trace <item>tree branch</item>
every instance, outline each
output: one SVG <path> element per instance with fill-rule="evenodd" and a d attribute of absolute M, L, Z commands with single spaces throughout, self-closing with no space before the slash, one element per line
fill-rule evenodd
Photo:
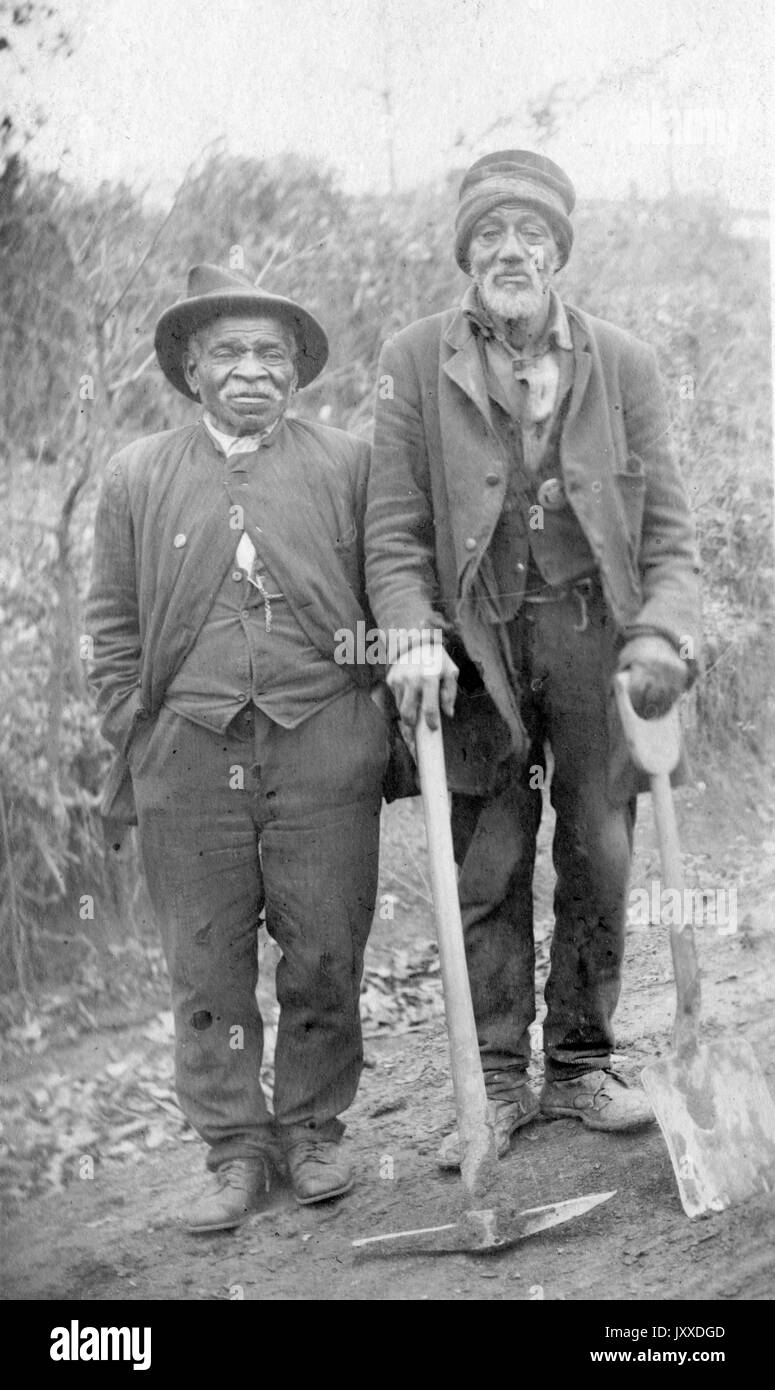
<path fill-rule="evenodd" d="M 330 238 L 326 237 L 317 242 L 310 244 L 304 248 L 294 253 L 284 261 L 274 268 L 277 274 L 285 269 L 294 262 L 312 253 L 321 249 L 326 245 Z M 258 287 L 261 276 L 255 283 L 257 288 Z M 273 260 L 270 256 L 269 266 Z M 262 275 L 267 272 L 263 271 Z"/>
<path fill-rule="evenodd" d="M 128 376 L 117 381 L 106 385 L 107 394 L 111 401 L 118 392 L 138 379 L 156 359 L 155 349 L 152 350 L 135 371 Z"/>
<path fill-rule="evenodd" d="M 8 896 L 11 924 L 11 951 L 18 987 L 25 1000 L 29 1001 L 29 986 L 25 953 L 24 927 L 19 910 L 16 879 L 14 871 L 6 804 L 1 781 L 0 782 L 0 832 L 2 836 L 5 858 L 4 870 L 8 886 Z"/>
<path fill-rule="evenodd" d="M 169 210 L 128 280 L 114 301 L 98 321 L 96 326 L 100 332 L 120 305 L 145 264 L 153 253 L 163 233 L 176 210 L 183 193 L 189 181 L 190 167 L 189 167 L 174 196 Z"/>

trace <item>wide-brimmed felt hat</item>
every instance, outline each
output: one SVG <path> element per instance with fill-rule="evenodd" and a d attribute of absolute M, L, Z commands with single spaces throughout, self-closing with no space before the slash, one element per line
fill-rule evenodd
<path fill-rule="evenodd" d="M 569 177 L 554 161 L 536 152 L 522 149 L 493 152 L 476 161 L 467 171 L 461 183 L 455 225 L 455 253 L 459 266 L 468 273 L 468 248 L 476 223 L 499 205 L 510 203 L 523 203 L 535 208 L 545 216 L 553 230 L 558 244 L 562 265 L 567 261 L 573 243 L 573 231 L 570 216 L 575 205 L 575 190 Z"/>
<path fill-rule="evenodd" d="M 188 387 L 183 370 L 183 359 L 191 334 L 215 318 L 223 316 L 272 316 L 293 328 L 298 350 L 296 360 L 299 388 L 308 385 L 322 370 L 328 358 L 328 341 L 322 326 L 308 311 L 291 299 L 255 287 L 247 277 L 205 262 L 189 271 L 186 297 L 164 311 L 158 321 L 155 332 L 155 349 L 161 369 L 174 387 L 189 399 L 199 399 Z"/>

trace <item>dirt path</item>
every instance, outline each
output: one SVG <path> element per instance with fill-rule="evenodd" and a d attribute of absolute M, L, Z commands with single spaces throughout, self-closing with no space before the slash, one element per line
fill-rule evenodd
<path fill-rule="evenodd" d="M 26 1202 L 5 1230 L 3 1291 L 5 1298 L 110 1300 L 313 1299 L 764 1300 L 775 1293 L 775 1201 L 770 1195 L 697 1223 L 684 1217 L 668 1155 L 658 1130 L 634 1137 L 595 1135 L 573 1120 L 537 1123 L 518 1135 L 502 1167 L 498 1200 L 503 1207 L 531 1206 L 588 1192 L 616 1189 L 616 1197 L 584 1218 L 485 1259 L 468 1256 L 355 1259 L 349 1241 L 360 1236 L 455 1219 L 461 1200 L 459 1182 L 435 1169 L 434 1156 L 440 1137 L 451 1125 L 453 1111 L 445 1033 L 438 1017 L 414 1031 L 370 1038 L 360 1094 L 348 1118 L 348 1142 L 359 1173 L 355 1192 L 340 1204 L 301 1210 L 286 1190 L 276 1192 L 274 1205 L 231 1236 L 190 1238 L 176 1228 L 174 1214 L 202 1184 L 198 1143 L 171 1143 L 132 1162 L 104 1161 L 93 1177 Z M 775 1091 L 775 1045 L 771 1024 L 775 994 L 775 940 L 769 906 L 775 873 L 767 827 L 758 826 L 758 848 L 753 848 L 753 822 L 731 826 L 709 812 L 700 793 L 683 797 L 682 816 L 688 869 L 703 886 L 738 886 L 738 927 L 729 935 L 707 926 L 699 933 L 704 985 L 703 1015 L 708 1036 L 739 1032 L 750 1041 Z M 617 1017 L 619 1066 L 634 1078 L 643 1064 L 668 1049 L 674 1000 L 668 944 L 654 926 L 633 929 L 629 938 L 623 998 Z M 107 1039 L 98 1035 L 57 1056 L 56 1065 L 76 1076 L 138 1048 L 138 1028 Z M 417 911 L 377 925 L 370 953 L 372 966 L 430 935 L 430 918 Z M 635 883 L 645 881 L 654 863 L 653 830 L 646 812 L 639 827 Z M 21 1075 L 5 1076 L 5 1092 L 33 1085 L 53 1064 L 41 1059 Z M 549 881 L 546 827 L 538 882 L 539 916 L 546 921 Z M 416 808 L 403 808 L 400 842 L 409 845 L 417 830 Z M 390 867 L 400 874 L 399 856 L 391 839 Z"/>

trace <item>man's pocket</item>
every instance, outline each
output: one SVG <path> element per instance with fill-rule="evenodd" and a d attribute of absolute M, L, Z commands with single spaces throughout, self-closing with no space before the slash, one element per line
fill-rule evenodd
<path fill-rule="evenodd" d="M 116 753 L 113 758 L 103 790 L 100 803 L 100 813 L 103 818 L 118 821 L 124 824 L 137 825 L 137 814 L 129 765 L 123 753 Z"/>
<path fill-rule="evenodd" d="M 154 718 L 136 719 L 131 726 L 122 751 L 115 753 L 108 774 L 100 802 L 100 813 L 103 818 L 116 820 L 129 825 L 137 825 L 137 813 L 132 778 L 132 769 L 138 746 L 144 746 L 148 741 L 156 721 Z"/>

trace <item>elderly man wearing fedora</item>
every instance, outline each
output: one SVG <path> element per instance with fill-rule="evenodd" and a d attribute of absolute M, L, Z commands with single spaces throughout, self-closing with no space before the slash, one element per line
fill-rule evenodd
<path fill-rule="evenodd" d="M 644 787 L 629 760 L 611 693 L 614 672 L 628 671 L 632 705 L 644 717 L 666 712 L 693 677 L 699 628 L 696 553 L 687 501 L 670 449 L 668 421 L 654 352 L 624 330 L 563 303 L 552 283 L 571 253 L 574 186 L 555 162 L 529 151 L 508 149 L 479 159 L 463 178 L 455 228 L 455 258 L 471 280 L 460 306 L 410 325 L 385 344 L 381 359 L 366 529 L 366 579 L 373 611 L 381 625 L 446 629 L 446 645 L 440 677 L 407 650 L 387 674 L 404 724 L 412 726 L 422 711 L 430 726 L 444 723 L 462 914 L 482 1062 L 502 1157 L 514 1131 L 537 1116 L 571 1116 L 598 1130 L 629 1131 L 651 1122 L 646 1096 L 611 1069 L 612 1019 L 619 995 L 636 796 Z M 544 1082 L 540 1098 L 529 1087 L 530 1032 L 535 1012 L 532 882 L 548 747 L 551 751 L 551 801 L 556 813 L 554 927 L 543 1030 Z M 441 1145 L 442 1166 L 460 1162 L 455 1132 Z"/>
<path fill-rule="evenodd" d="M 342 431 L 286 415 L 292 394 L 316 378 L 327 360 L 327 337 L 312 315 L 291 300 L 257 290 L 241 277 L 205 264 L 191 271 L 187 297 L 160 316 L 155 339 L 159 364 L 174 388 L 204 408 L 195 423 L 133 442 L 110 461 L 98 508 L 87 620 L 94 644 L 93 672 L 105 735 L 117 751 L 103 802 L 104 815 L 137 822 L 140 854 L 168 963 L 175 1018 L 177 1092 L 186 1117 L 209 1147 L 210 1187 L 186 1215 L 187 1228 L 198 1233 L 235 1227 L 265 1200 L 274 1161 L 286 1161 L 298 1202 L 313 1203 L 348 1192 L 354 1177 L 339 1145 L 344 1128 L 339 1117 L 354 1099 L 362 1065 L 359 995 L 364 951 L 376 898 L 381 790 L 389 752 L 389 725 L 372 695 L 374 666 L 337 663 L 335 634 L 368 621 L 362 579 L 362 530 L 369 445 Z M 263 1032 L 257 1001 L 257 926 L 263 908 L 268 930 L 282 950 L 276 980 L 279 1011 L 272 1114 L 260 1085 Z"/>

